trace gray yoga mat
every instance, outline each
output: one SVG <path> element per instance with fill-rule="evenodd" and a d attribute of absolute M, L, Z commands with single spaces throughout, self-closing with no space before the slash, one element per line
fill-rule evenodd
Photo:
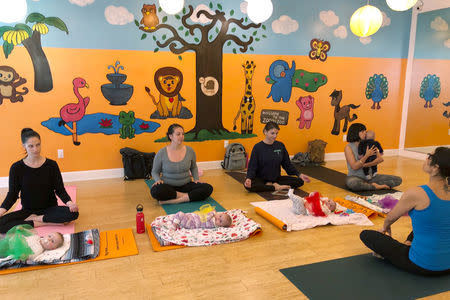
<path fill-rule="evenodd" d="M 346 181 L 347 174 L 331 169 L 327 168 L 323 166 L 302 166 L 297 163 L 292 163 L 301 173 L 334 186 L 344 189 L 356 194 L 363 196 L 369 196 L 374 194 L 381 195 L 385 194 L 398 192 L 398 190 L 392 189 L 386 190 L 382 190 L 360 191 L 358 192 L 349 190 L 345 183 Z"/>
<path fill-rule="evenodd" d="M 280 200 L 288 198 L 287 193 L 289 191 L 281 191 L 275 192 L 267 191 L 269 192 L 264 192 L 256 193 L 259 195 L 264 198 L 264 199 L 269 201 L 274 200 Z M 225 172 L 237 181 L 243 184 L 246 178 L 246 173 L 242 172 L 233 171 L 229 172 Z M 300 189 L 295 189 L 293 193 L 301 197 L 305 197 L 309 195 L 310 194 Z"/>
<path fill-rule="evenodd" d="M 288 279 L 304 294 L 311 299 L 352 299 L 377 300 L 381 299 L 386 300 L 390 299 L 397 300 L 415 299 L 445 292 L 450 290 L 450 275 L 438 277 L 427 277 L 411 274 L 397 268 L 382 259 L 376 258 L 371 254 L 365 254 L 301 266 L 299 266 L 279 270 Z"/>

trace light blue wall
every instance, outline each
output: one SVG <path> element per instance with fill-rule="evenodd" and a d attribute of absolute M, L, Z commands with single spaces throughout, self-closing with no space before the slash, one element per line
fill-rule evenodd
<path fill-rule="evenodd" d="M 437 10 L 418 14 L 414 58 L 421 59 L 450 59 L 450 8 Z"/>
<path fill-rule="evenodd" d="M 265 22 L 267 39 L 263 39 L 258 43 L 253 44 L 255 54 L 307 55 L 310 49 L 309 43 L 312 38 L 318 38 L 330 41 L 331 45 L 329 56 L 358 57 L 407 58 L 411 12 L 396 12 L 389 9 L 386 5 L 384 0 L 375 0 L 370 2 L 385 12 L 391 23 L 381 28 L 371 39 L 370 43 L 364 44 L 350 32 L 349 20 L 353 12 L 359 7 L 365 5 L 367 1 L 357 0 L 272 0 L 275 8 L 271 18 Z M 39 12 L 47 16 L 56 16 L 62 19 L 67 25 L 69 29 L 69 36 L 54 29 L 41 41 L 44 47 L 102 49 L 153 50 L 156 46 L 155 42 L 151 39 L 140 40 L 142 32 L 138 30 L 133 21 L 124 25 L 112 25 L 105 20 L 105 7 L 112 5 L 125 7 L 139 21 L 142 16 L 140 10 L 144 3 L 151 4 L 151 1 L 131 0 L 73 0 L 71 2 L 93 2 L 85 6 L 81 6 L 71 3 L 67 0 L 28 0 L 28 13 Z M 274 33 L 272 29 L 272 22 L 278 19 L 283 15 L 287 15 L 298 23 L 298 30 L 287 35 Z M 228 14 L 232 8 L 235 12 L 234 17 L 240 18 L 246 15 L 240 11 L 240 5 L 244 0 L 227 0 L 219 1 L 213 0 L 214 8 L 219 2 Z M 328 27 L 319 19 L 320 11 L 333 11 L 339 18 L 338 24 Z M 345 38 L 336 37 L 333 32 L 339 26 L 345 26 L 347 34 Z M 185 6 L 191 4 L 195 7 L 199 4 L 204 3 L 208 5 L 210 1 L 185 0 Z M 178 27 L 181 23 L 170 15 L 168 23 Z M 224 48 L 224 53 L 231 53 L 235 45 Z M 157 14 L 161 20 L 165 13 L 161 12 Z M 161 37 L 163 33 L 161 29 L 157 34 Z M 152 3 L 159 4 L 156 0 Z M 168 51 L 167 48 L 160 51 Z"/>

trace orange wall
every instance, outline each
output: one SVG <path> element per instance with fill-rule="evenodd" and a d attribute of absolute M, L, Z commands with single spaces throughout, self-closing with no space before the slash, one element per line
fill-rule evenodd
<path fill-rule="evenodd" d="M 33 90 L 34 78 L 31 61 L 24 47 L 16 47 L 8 59 L 0 57 L 0 65 L 11 65 L 20 75 L 28 80 L 26 85 L 30 91 L 21 103 L 11 103 L 7 99 L 0 107 L 0 126 L 3 130 L 0 151 L 0 176 L 7 176 L 10 164 L 24 156 L 19 137 L 22 127 L 31 127 L 40 133 L 42 138 L 43 155 L 56 159 L 58 149 L 63 149 L 65 157 L 57 160 L 63 172 L 73 171 L 118 168 L 122 167 L 119 149 L 126 146 L 145 151 L 156 151 L 166 144 L 152 142 L 158 138 L 163 137 L 169 125 L 174 122 L 181 123 L 187 131 L 195 125 L 195 58 L 193 53 L 185 53 L 182 60 L 169 52 L 130 51 L 44 48 L 52 70 L 54 89 L 47 93 L 38 93 Z M 344 147 L 343 136 L 335 136 L 330 134 L 333 124 L 333 108 L 330 104 L 330 93 L 335 89 L 343 89 L 343 104 L 362 104 L 355 112 L 359 115 L 358 120 L 374 130 L 385 149 L 398 148 L 404 78 L 406 63 L 404 59 L 329 57 L 326 62 L 313 61 L 304 56 L 292 56 L 225 54 L 223 65 L 223 121 L 225 128 L 232 130 L 232 124 L 244 91 L 244 75 L 242 65 L 246 60 L 252 60 L 257 64 L 253 80 L 253 88 L 256 105 L 254 133 L 258 134 L 257 138 L 237 140 L 245 145 L 248 152 L 262 137 L 263 124 L 259 123 L 261 109 L 289 110 L 289 124 L 281 128 L 279 139 L 285 143 L 290 154 L 306 150 L 308 140 L 319 138 L 328 142 L 326 152 L 342 152 Z M 72 90 L 72 80 L 76 77 L 84 77 L 91 88 L 80 90 L 83 97 L 90 96 L 90 102 L 86 110 L 87 114 L 101 112 L 117 114 L 122 110 L 134 110 L 136 117 L 148 120 L 155 107 L 143 88 L 148 85 L 154 94 L 156 90 L 153 81 L 154 72 L 162 66 L 175 66 L 184 73 L 184 84 L 180 94 L 187 100 L 184 104 L 192 111 L 194 118 L 186 120 L 177 119 L 151 120 L 162 124 L 156 132 L 137 135 L 134 139 L 121 140 L 118 135 L 86 134 L 79 136 L 82 146 L 73 146 L 71 137 L 58 134 L 44 127 L 39 123 L 52 117 L 59 117 L 59 108 L 70 102 L 77 102 Z M 290 63 L 295 60 L 297 68 L 326 74 L 329 82 L 312 94 L 293 87 L 290 103 L 275 103 L 267 97 L 271 86 L 265 82 L 270 64 L 277 59 L 282 59 Z M 124 72 L 128 77 L 125 83 L 134 85 L 134 94 L 126 106 L 111 106 L 101 93 L 100 86 L 108 82 L 106 78 L 107 66 L 113 64 L 117 59 L 125 68 Z M 372 103 L 365 98 L 364 93 L 368 78 L 376 73 L 385 75 L 389 82 L 389 97 L 381 102 L 381 110 L 370 110 Z M 224 152 L 223 141 L 189 142 L 195 150 L 199 161 L 222 160 Z M 315 99 L 314 119 L 310 129 L 298 129 L 299 110 L 295 103 L 299 96 L 305 96 L 311 94 Z"/>
<path fill-rule="evenodd" d="M 408 115 L 405 142 L 405 148 L 439 145 L 446 145 L 450 144 L 450 136 L 448 133 L 450 126 L 450 119 L 444 117 L 442 113 L 446 110 L 450 111 L 450 107 L 447 108 L 442 104 L 450 101 L 450 89 L 448 83 L 450 80 L 450 60 L 414 59 L 410 98 L 408 110 Z M 441 92 L 439 97 L 432 100 L 433 108 L 424 108 L 425 100 L 420 97 L 420 88 L 422 81 L 428 74 L 435 74 L 440 77 L 441 87 Z"/>

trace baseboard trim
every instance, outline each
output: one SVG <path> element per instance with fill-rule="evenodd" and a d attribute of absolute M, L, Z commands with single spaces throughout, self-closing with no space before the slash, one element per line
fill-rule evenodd
<path fill-rule="evenodd" d="M 110 169 L 92 170 L 86 171 L 64 172 L 62 174 L 64 182 L 95 180 L 113 178 L 119 178 L 124 176 L 124 172 L 123 168 L 116 168 L 114 169 Z M 217 169 L 221 169 L 221 160 L 217 161 L 213 161 L 199 162 L 197 164 L 200 169 L 204 170 Z M 325 161 L 345 160 L 344 152 L 338 152 L 336 153 L 325 153 Z M 389 149 L 384 151 L 384 156 L 395 156 L 400 155 L 398 149 Z M 407 153 L 402 156 L 419 159 L 423 159 L 420 155 L 420 153 L 416 153 L 408 151 L 401 151 Z M 8 187 L 8 177 L 0 177 L 0 188 Z"/>

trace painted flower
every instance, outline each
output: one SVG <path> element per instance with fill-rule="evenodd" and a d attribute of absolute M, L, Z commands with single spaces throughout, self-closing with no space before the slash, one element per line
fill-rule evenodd
<path fill-rule="evenodd" d="M 138 126 L 143 130 L 148 130 L 149 128 L 149 124 L 143 122 L 141 125 Z"/>
<path fill-rule="evenodd" d="M 103 128 L 111 128 L 112 126 L 112 119 L 108 119 L 104 118 L 106 119 L 101 119 L 101 122 L 99 122 L 100 127 Z"/>

